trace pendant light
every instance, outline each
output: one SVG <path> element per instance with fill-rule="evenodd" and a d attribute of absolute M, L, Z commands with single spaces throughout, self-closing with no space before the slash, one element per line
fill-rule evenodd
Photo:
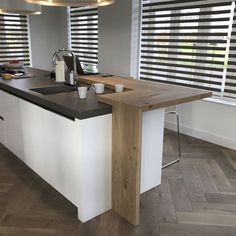
<path fill-rule="evenodd" d="M 116 1 L 114 0 L 25 0 L 26 2 L 38 4 L 42 5 L 55 6 L 82 6 L 104 6 L 112 4 Z"/>
<path fill-rule="evenodd" d="M 25 14 L 23 15 L 33 14 L 38 15 L 36 14 L 41 14 L 41 7 L 42 6 L 38 5 L 27 3 L 23 0 L 0 0 L 0 14 Z"/>

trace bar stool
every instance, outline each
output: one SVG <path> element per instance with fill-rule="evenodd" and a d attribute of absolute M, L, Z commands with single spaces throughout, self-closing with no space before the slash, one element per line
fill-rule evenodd
<path fill-rule="evenodd" d="M 177 111 L 177 107 L 176 106 L 172 107 L 174 106 L 167 108 L 165 114 L 168 115 L 174 115 L 176 116 L 177 128 L 177 135 L 178 151 L 178 158 L 162 166 L 162 170 L 163 169 L 167 167 L 180 161 L 181 155 L 180 137 L 179 120 L 179 115 Z"/>

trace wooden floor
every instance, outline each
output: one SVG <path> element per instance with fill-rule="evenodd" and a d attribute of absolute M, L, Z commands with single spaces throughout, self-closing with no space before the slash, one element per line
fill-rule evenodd
<path fill-rule="evenodd" d="M 162 176 L 162 185 L 141 195 L 141 218 L 139 227 L 131 226 L 111 211 L 104 214 L 84 224 L 80 223 L 77 219 L 77 212 L 74 206 L 27 167 L 5 148 L 0 145 L 0 236 L 45 236 L 49 235 L 66 236 L 147 236 L 207 236 L 236 236 L 236 152 L 199 140 L 181 134 L 181 140 L 183 156 L 181 162 L 165 169 Z M 176 134 L 170 131 L 165 131 L 164 161 L 172 160 L 176 154 Z"/>

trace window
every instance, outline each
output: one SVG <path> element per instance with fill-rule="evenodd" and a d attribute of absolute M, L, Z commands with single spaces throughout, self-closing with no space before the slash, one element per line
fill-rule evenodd
<path fill-rule="evenodd" d="M 235 44 L 236 22 L 234 18 L 234 28 L 231 36 L 234 9 L 235 5 L 234 0 L 184 0 L 180 1 L 176 0 L 142 0 L 142 20 L 141 43 L 140 79 L 149 80 L 209 90 L 218 96 L 230 96 L 236 93 L 236 83 L 232 81 L 236 76 L 232 74 L 236 71 L 233 67 L 235 66 Z"/>
<path fill-rule="evenodd" d="M 80 8 L 75 8 L 71 7 L 70 10 L 70 48 L 79 58 L 83 68 L 88 71 L 97 72 L 98 58 L 98 17 L 97 8 L 86 7 Z"/>
<path fill-rule="evenodd" d="M 30 56 L 29 43 L 28 24 L 28 20 L 27 16 L 21 15 L 1 15 L 0 13 L 0 63 L 8 62 L 8 61 L 12 60 L 16 60 L 23 61 L 26 66 L 30 66 Z"/>

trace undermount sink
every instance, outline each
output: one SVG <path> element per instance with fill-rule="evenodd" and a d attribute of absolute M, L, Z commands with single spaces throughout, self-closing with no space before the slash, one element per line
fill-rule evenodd
<path fill-rule="evenodd" d="M 37 93 L 44 95 L 47 95 L 59 93 L 71 92 L 76 91 L 76 88 L 72 87 L 74 86 L 60 85 L 56 85 L 54 86 L 46 87 L 42 87 L 38 88 L 28 89 L 30 90 Z"/>

